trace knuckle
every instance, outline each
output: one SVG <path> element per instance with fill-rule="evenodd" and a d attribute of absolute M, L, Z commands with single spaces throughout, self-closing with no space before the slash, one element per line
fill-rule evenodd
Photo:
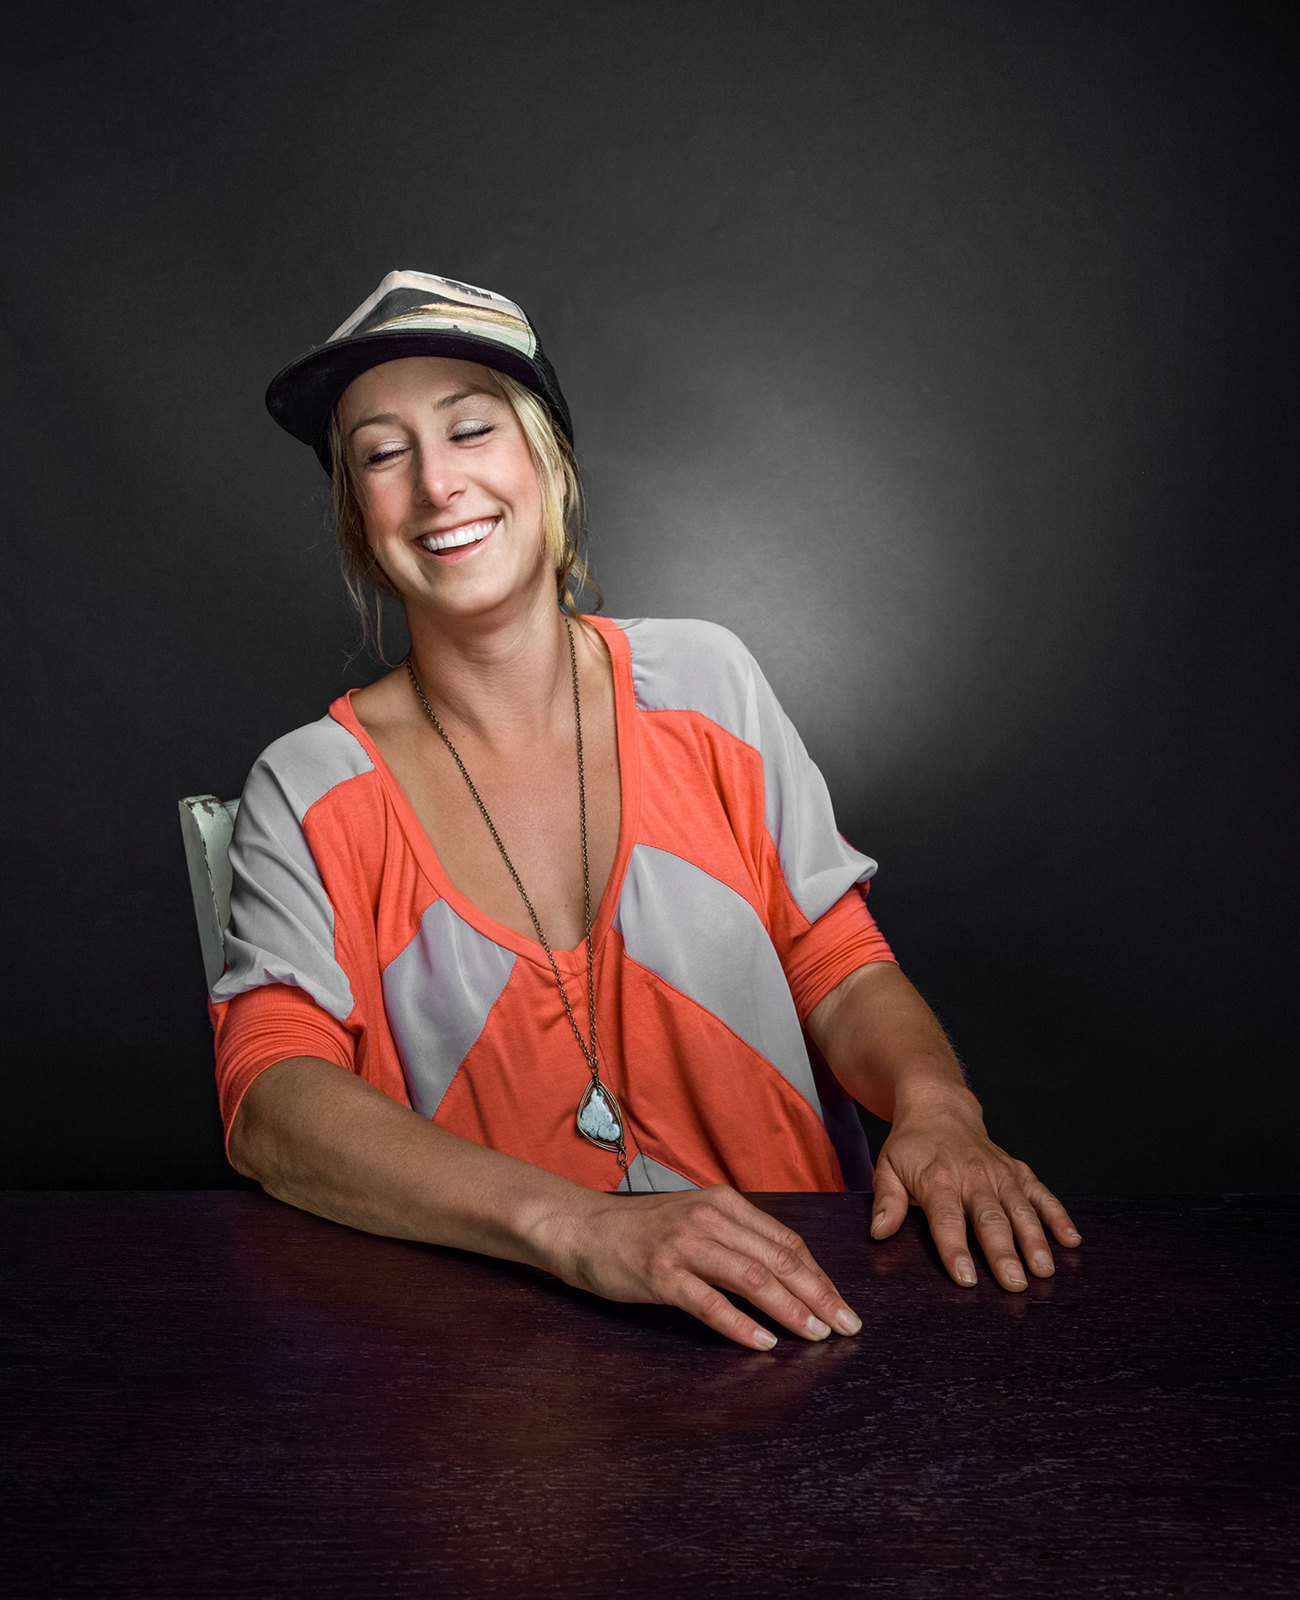
<path fill-rule="evenodd" d="M 803 1297 L 810 1310 L 815 1312 L 829 1324 L 833 1324 L 836 1317 L 843 1308 L 843 1302 L 837 1293 L 828 1286 L 825 1290 L 819 1290 Z"/>
<path fill-rule="evenodd" d="M 746 1291 L 759 1291 L 767 1287 L 771 1280 L 771 1273 L 760 1261 L 752 1259 L 747 1261 L 739 1274 L 740 1280 L 745 1287 Z"/>
<path fill-rule="evenodd" d="M 700 1283 L 698 1288 L 690 1298 L 692 1302 L 692 1309 L 700 1316 L 707 1319 L 721 1319 L 726 1313 L 736 1311 L 729 1300 L 712 1286 Z"/>
<path fill-rule="evenodd" d="M 787 1248 L 777 1248 L 772 1256 L 770 1266 L 773 1273 L 779 1277 L 786 1278 L 794 1274 L 802 1265 L 800 1258 L 794 1250 Z"/>
<path fill-rule="evenodd" d="M 653 1284 L 670 1285 L 689 1275 L 682 1261 L 681 1252 L 673 1246 L 663 1245 L 651 1253 L 648 1264 L 648 1273 Z"/>
<path fill-rule="evenodd" d="M 667 1298 L 671 1298 L 679 1281 L 686 1276 L 680 1267 L 664 1256 L 652 1257 L 647 1266 L 646 1276 L 650 1287 L 657 1294 Z"/>

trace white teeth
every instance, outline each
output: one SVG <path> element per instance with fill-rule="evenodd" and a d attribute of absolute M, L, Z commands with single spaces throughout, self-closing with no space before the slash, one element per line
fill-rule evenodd
<path fill-rule="evenodd" d="M 424 548 L 432 552 L 453 548 L 481 541 L 491 532 L 497 519 L 489 519 L 464 525 L 445 534 L 427 537 L 419 541 Z"/>

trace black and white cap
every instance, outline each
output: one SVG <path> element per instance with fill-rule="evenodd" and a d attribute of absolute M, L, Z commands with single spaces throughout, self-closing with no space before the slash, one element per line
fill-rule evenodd
<path fill-rule="evenodd" d="M 328 473 L 331 469 L 328 424 L 338 398 L 355 378 L 373 366 L 410 356 L 433 355 L 475 362 L 507 374 L 541 398 L 570 442 L 574 436 L 567 404 L 531 323 L 517 304 L 494 292 L 446 278 L 413 271 L 392 271 L 324 343 L 289 364 L 272 380 L 265 399 L 272 417 L 292 435 L 312 446 Z"/>

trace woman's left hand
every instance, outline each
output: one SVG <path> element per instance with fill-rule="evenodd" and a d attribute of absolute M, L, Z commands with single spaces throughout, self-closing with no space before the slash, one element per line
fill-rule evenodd
<path fill-rule="evenodd" d="M 899 1230 L 911 1202 L 922 1208 L 944 1267 L 958 1285 L 973 1286 L 977 1280 L 967 1232 L 969 1221 L 994 1277 L 1007 1291 L 1026 1289 L 1025 1267 L 1036 1277 L 1051 1277 L 1055 1267 L 1044 1223 L 1060 1246 L 1075 1247 L 1082 1239 L 1063 1206 L 1024 1162 L 1013 1158 L 989 1140 L 974 1097 L 963 1091 L 896 1120 L 875 1168 L 871 1238 L 881 1240 Z"/>
<path fill-rule="evenodd" d="M 877 960 L 853 971 L 824 998 L 807 1018 L 807 1029 L 837 1078 L 857 1100 L 893 1124 L 876 1165 L 871 1233 L 878 1241 L 898 1231 L 911 1202 L 923 1208 L 944 1267 L 958 1284 L 971 1287 L 977 1279 L 966 1228 L 969 1221 L 997 1281 L 1008 1290 L 1026 1288 L 1025 1265 L 1034 1276 L 1049 1277 L 1055 1269 L 1043 1223 L 1062 1246 L 1073 1247 L 1082 1241 L 1067 1213 L 1026 1164 L 1009 1156 L 988 1138 L 980 1107 L 933 1012 L 892 961 Z"/>

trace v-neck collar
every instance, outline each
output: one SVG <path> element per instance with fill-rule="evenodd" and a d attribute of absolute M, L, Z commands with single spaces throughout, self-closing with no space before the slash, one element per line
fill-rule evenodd
<path fill-rule="evenodd" d="M 593 626 L 610 652 L 614 687 L 621 810 L 618 848 L 592 928 L 593 950 L 603 942 L 615 914 L 639 825 L 640 797 L 640 762 L 635 730 L 635 702 L 628 637 L 616 621 L 598 616 L 585 616 L 580 620 Z M 468 924 L 495 943 L 550 970 L 544 948 L 533 938 L 523 935 L 488 916 L 452 883 L 400 784 L 351 707 L 353 689 L 330 705 L 330 715 L 358 740 L 375 767 L 415 860 L 437 893 Z M 554 950 L 555 961 L 563 974 L 585 976 L 585 939 L 573 950 Z"/>

